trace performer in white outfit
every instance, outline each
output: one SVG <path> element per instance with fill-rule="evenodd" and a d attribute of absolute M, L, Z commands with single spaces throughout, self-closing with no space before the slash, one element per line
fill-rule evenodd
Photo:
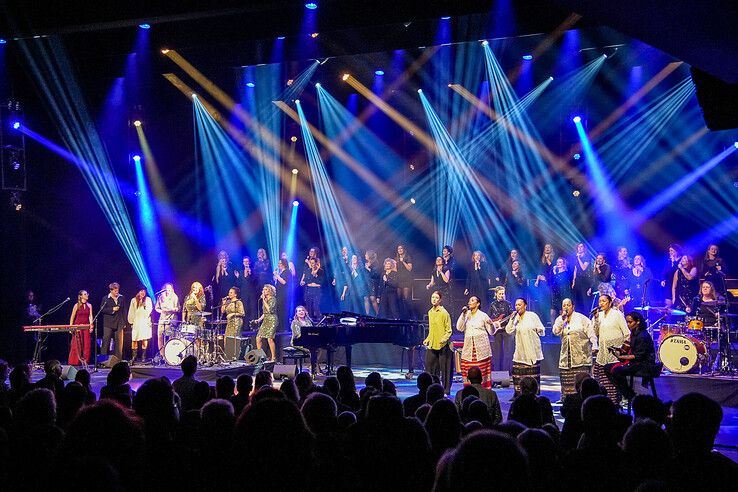
<path fill-rule="evenodd" d="M 629 339 L 630 333 L 623 313 L 614 307 L 612 298 L 604 293 L 599 299 L 598 307 L 592 320 L 593 331 L 597 337 L 599 348 L 593 370 L 593 375 L 601 385 L 607 389 L 607 396 L 616 404 L 620 404 L 620 396 L 616 388 L 609 380 L 604 369 L 604 365 L 621 362 L 608 348 L 612 347 L 621 347 L 624 341 Z"/>
<path fill-rule="evenodd" d="M 180 309 L 179 300 L 171 283 L 166 283 L 163 287 L 163 291 L 158 298 L 154 308 L 156 312 L 160 314 L 157 330 L 158 337 L 158 350 L 160 355 L 163 356 L 163 352 L 166 341 L 165 334 L 171 336 L 178 313 Z"/>
<path fill-rule="evenodd" d="M 478 297 L 470 296 L 468 306 L 464 308 L 457 321 L 457 330 L 465 334 L 461 360 L 462 378 L 465 385 L 471 384 L 468 380 L 467 376 L 469 368 L 475 366 L 479 368 L 482 374 L 482 385 L 486 388 L 491 388 L 491 349 L 489 338 L 493 333 L 491 320 L 485 312 L 479 309 L 480 301 Z"/>
<path fill-rule="evenodd" d="M 515 350 L 513 356 L 512 376 L 515 389 L 515 397 L 520 396 L 520 381 L 527 376 L 534 377 L 538 382 L 540 388 L 540 361 L 544 358 L 541 345 L 540 336 L 545 335 L 545 329 L 540 319 L 536 313 L 527 311 L 527 302 L 522 297 L 515 300 L 516 314 L 507 322 L 506 331 L 509 335 L 515 333 Z"/>
<path fill-rule="evenodd" d="M 152 324 L 151 315 L 153 308 L 151 298 L 146 295 L 146 287 L 141 287 L 136 295 L 131 301 L 128 313 L 128 321 L 132 326 L 132 338 L 133 360 L 134 362 L 137 358 L 143 361 L 149 341 L 152 337 Z M 143 349 L 143 353 L 139 355 L 139 344 Z"/>
<path fill-rule="evenodd" d="M 561 348 L 559 364 L 561 388 L 561 399 L 568 395 L 576 393 L 575 384 L 576 375 L 580 373 L 591 374 L 592 357 L 597 347 L 597 339 L 594 333 L 593 327 L 588 318 L 584 315 L 575 311 L 572 299 L 566 298 L 562 300 L 562 314 L 556 318 L 553 327 L 553 334 L 561 338 Z"/>

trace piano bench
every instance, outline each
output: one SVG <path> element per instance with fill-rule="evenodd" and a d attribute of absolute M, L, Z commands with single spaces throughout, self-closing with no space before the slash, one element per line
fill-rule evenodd
<path fill-rule="evenodd" d="M 307 359 L 308 361 L 310 358 L 310 353 L 302 349 L 293 347 L 284 347 L 282 350 L 282 363 L 286 365 L 289 360 L 292 360 L 294 364 L 298 366 L 299 373 L 303 371 L 303 361 Z"/>

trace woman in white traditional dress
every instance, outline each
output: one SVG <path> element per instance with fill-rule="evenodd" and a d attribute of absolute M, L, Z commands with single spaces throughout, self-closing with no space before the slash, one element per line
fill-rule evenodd
<path fill-rule="evenodd" d="M 152 337 L 152 324 L 151 315 L 153 308 L 152 300 L 147 295 L 146 287 L 140 287 L 136 295 L 131 301 L 128 313 L 128 321 L 132 326 L 132 337 L 133 363 L 137 360 L 144 360 L 149 341 Z M 139 353 L 142 347 L 143 352 Z"/>

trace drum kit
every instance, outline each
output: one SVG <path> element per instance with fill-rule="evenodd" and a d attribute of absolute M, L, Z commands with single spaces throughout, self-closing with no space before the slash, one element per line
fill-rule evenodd
<path fill-rule="evenodd" d="M 225 332 L 226 319 L 206 321 L 213 313 L 203 311 L 193 313 L 205 321 L 202 325 L 188 323 L 175 320 L 168 321 L 164 333 L 166 341 L 163 347 L 160 347 L 160 355 L 155 358 L 155 363 L 163 362 L 171 366 L 179 366 L 186 356 L 194 355 L 200 364 L 207 366 L 218 364 L 230 364 L 229 360 L 224 349 L 226 341 Z"/>
<path fill-rule="evenodd" d="M 649 325 L 649 331 L 653 335 L 654 327 L 659 326 L 658 347 L 657 354 L 665 369 L 678 374 L 690 373 L 705 374 L 734 374 L 736 370 L 733 363 L 731 344 L 735 335 L 729 328 L 728 318 L 738 317 L 736 314 L 726 314 L 720 310 L 725 304 L 715 305 L 715 319 L 714 326 L 707 326 L 705 318 L 698 316 L 688 316 L 685 311 L 663 307 L 648 306 L 635 308 L 647 315 L 653 312 L 661 317 Z M 666 320 L 672 321 L 672 317 L 679 320 L 675 322 L 661 323 Z"/>

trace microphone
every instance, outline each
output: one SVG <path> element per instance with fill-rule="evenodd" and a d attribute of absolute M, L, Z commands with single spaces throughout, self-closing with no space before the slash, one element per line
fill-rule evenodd
<path fill-rule="evenodd" d="M 69 301 L 70 301 L 70 297 L 68 297 L 62 302 L 65 303 Z"/>
<path fill-rule="evenodd" d="M 599 313 L 599 307 L 595 307 L 592 311 L 591 309 L 590 316 L 591 316 L 597 313 L 598 311 Z"/>
<path fill-rule="evenodd" d="M 468 309 L 468 307 L 467 306 L 463 306 L 461 310 L 462 313 L 465 313 Z"/>

